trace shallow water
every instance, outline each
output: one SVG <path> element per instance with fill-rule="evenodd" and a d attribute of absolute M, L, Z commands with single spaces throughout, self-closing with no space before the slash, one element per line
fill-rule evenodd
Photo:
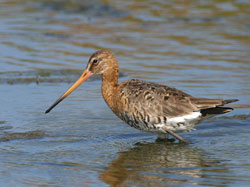
<path fill-rule="evenodd" d="M 0 186 L 130 186 L 250 186 L 250 180 L 250 110 L 250 61 L 250 41 L 249 2 L 244 0 L 232 1 L 135 1 L 96 1 L 90 4 L 83 1 L 30 1 L 2 0 L 0 11 L 0 163 Z M 87 81 L 51 112 L 45 116 L 44 111 L 76 80 L 85 66 L 91 53 L 102 48 L 108 49 L 114 53 L 120 64 L 120 81 L 136 78 L 167 84 L 199 97 L 224 98 L 239 98 L 239 102 L 231 104 L 235 108 L 233 112 L 204 121 L 195 131 L 180 134 L 193 143 L 189 145 L 177 143 L 156 142 L 156 135 L 141 132 L 126 125 L 115 116 L 106 105 L 100 93 L 101 81 L 100 77 L 96 76 Z"/>

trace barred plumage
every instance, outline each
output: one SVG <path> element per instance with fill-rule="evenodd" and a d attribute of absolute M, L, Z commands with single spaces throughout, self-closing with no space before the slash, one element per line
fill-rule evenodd
<path fill-rule="evenodd" d="M 84 81 L 94 74 L 102 74 L 102 94 L 106 103 L 110 108 L 119 118 L 127 123 L 131 126 L 144 131 L 157 133 L 161 135 L 163 133 L 168 133 L 174 136 L 181 141 L 188 142 L 174 132 L 190 131 L 203 119 L 204 119 L 209 115 L 214 115 L 226 113 L 232 111 L 234 108 L 224 107 L 222 106 L 226 104 L 237 101 L 237 99 L 226 100 L 218 99 L 196 98 L 175 88 L 155 83 L 132 79 L 119 84 L 118 83 L 119 66 L 114 56 L 108 50 L 100 50 L 93 54 L 90 58 L 86 68 L 81 76 L 72 87 L 63 94 L 46 112 L 47 113 L 66 97 Z"/>

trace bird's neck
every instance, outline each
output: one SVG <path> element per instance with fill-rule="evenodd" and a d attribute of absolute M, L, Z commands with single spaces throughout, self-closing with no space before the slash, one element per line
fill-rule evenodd
<path fill-rule="evenodd" d="M 102 75 L 102 94 L 105 101 L 112 110 L 114 110 L 116 102 L 115 101 L 116 96 L 116 92 L 118 85 L 118 80 L 119 72 L 118 68 L 116 69 L 110 69 L 110 71 L 106 72 Z"/>

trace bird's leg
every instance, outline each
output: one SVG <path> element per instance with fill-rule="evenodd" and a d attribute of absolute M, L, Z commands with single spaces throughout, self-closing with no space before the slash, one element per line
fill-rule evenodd
<path fill-rule="evenodd" d="M 158 136 L 156 140 L 158 142 L 162 142 L 162 141 L 166 142 L 166 141 L 170 142 L 174 142 L 175 140 L 175 138 L 169 138 L 169 134 L 164 131 L 163 132 L 158 134 Z"/>
<path fill-rule="evenodd" d="M 188 144 L 191 142 L 189 142 L 177 134 L 170 130 L 166 128 L 163 129 L 163 130 L 176 138 L 180 141 L 184 142 L 184 143 Z"/>
<path fill-rule="evenodd" d="M 159 133 L 157 138 L 162 140 L 163 138 L 165 140 L 169 138 L 169 134 L 167 133 Z"/>

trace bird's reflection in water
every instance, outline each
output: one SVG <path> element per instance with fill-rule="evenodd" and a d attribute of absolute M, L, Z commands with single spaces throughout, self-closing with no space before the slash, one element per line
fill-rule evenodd
<path fill-rule="evenodd" d="M 208 154 L 199 149 L 193 148 L 189 145 L 180 144 L 178 143 L 155 142 L 153 143 L 137 143 L 137 145 L 131 149 L 127 151 L 118 153 L 118 158 L 112 161 L 109 165 L 103 172 L 100 177 L 103 181 L 111 186 L 116 186 L 133 184 L 144 185 L 163 186 L 167 183 L 193 184 L 194 185 L 199 184 L 204 174 L 204 170 L 208 167 L 216 166 L 218 162 L 216 160 L 210 161 L 206 161 L 204 157 Z"/>

